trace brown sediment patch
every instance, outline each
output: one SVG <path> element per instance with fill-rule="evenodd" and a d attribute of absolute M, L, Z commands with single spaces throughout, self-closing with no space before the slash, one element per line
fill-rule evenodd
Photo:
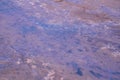
<path fill-rule="evenodd" d="M 56 2 L 63 2 L 65 0 L 53 0 Z"/>
<path fill-rule="evenodd" d="M 105 6 L 111 9 L 114 9 L 116 11 L 119 7 L 119 1 L 115 2 L 114 0 L 114 3 L 113 0 L 109 1 L 108 0 L 104 1 L 103 0 L 101 1 L 91 0 L 93 1 L 89 0 L 85 0 L 85 1 L 81 3 L 83 4 L 76 3 L 70 2 L 72 1 L 62 0 L 54 0 L 51 2 L 50 0 L 50 3 L 46 1 L 42 2 L 41 1 L 43 0 L 39 0 L 39 2 L 37 2 L 37 5 L 26 4 L 26 1 L 23 1 L 24 6 L 21 7 L 23 7 L 27 10 L 28 7 L 31 11 L 34 8 L 33 14 L 32 12 L 31 15 L 40 19 L 42 17 L 48 17 L 47 21 L 45 22 L 50 22 L 50 24 L 52 20 L 52 24 L 56 23 L 60 23 L 61 24 L 66 22 L 70 23 L 74 23 L 76 21 L 85 21 L 87 23 L 91 23 L 89 22 L 96 23 L 110 21 L 117 21 L 118 19 L 114 18 L 116 17 L 110 16 L 110 15 L 106 13 L 101 11 L 101 6 Z M 31 1 L 33 4 L 33 2 L 36 3 L 35 1 Z M 42 12 L 41 9 L 38 8 L 42 8 L 43 10 Z M 30 14 L 29 12 L 28 16 Z M 36 15 L 37 12 L 37 17 Z M 112 1 L 113 3 L 112 5 Z M 17 4 L 19 4 L 18 2 Z M 44 10 L 44 14 L 43 12 Z M 40 2 L 42 3 L 39 3 Z M 116 6 L 113 6 L 114 5 Z"/>
<path fill-rule="evenodd" d="M 120 8 L 120 0 L 101 0 L 101 2 L 102 4 L 111 8 L 117 9 L 115 8 Z"/>
<path fill-rule="evenodd" d="M 99 10 L 101 5 L 102 5 L 102 2 L 98 4 L 98 2 L 95 2 L 94 4 L 90 2 L 90 3 L 85 1 L 85 3 L 81 4 L 72 3 L 72 2 L 65 1 L 61 4 L 59 5 L 61 6 L 56 7 L 56 12 L 60 12 L 58 10 L 62 9 L 69 10 L 69 13 L 68 13 L 66 18 L 69 18 L 69 21 L 71 18 L 73 22 L 76 20 L 85 21 L 89 23 L 89 22 L 100 23 L 98 22 L 113 21 L 114 19 L 114 18 L 105 13 L 104 13 Z"/>

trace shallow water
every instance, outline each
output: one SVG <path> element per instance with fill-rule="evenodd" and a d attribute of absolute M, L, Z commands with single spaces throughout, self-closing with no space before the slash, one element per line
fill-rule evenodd
<path fill-rule="evenodd" d="M 0 80 L 74 80 L 119 80 L 120 78 L 120 4 L 119 0 L 113 1 L 115 0 L 97 0 L 99 1 L 93 0 L 30 0 L 32 1 L 26 0 L 0 0 Z"/>

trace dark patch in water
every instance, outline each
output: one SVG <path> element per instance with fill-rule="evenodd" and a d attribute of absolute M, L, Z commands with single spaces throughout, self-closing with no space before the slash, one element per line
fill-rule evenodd
<path fill-rule="evenodd" d="M 80 76 L 83 76 L 83 73 L 81 69 L 77 63 L 75 62 L 69 62 L 71 63 L 67 63 L 67 65 L 72 67 L 74 69 L 76 74 Z"/>
<path fill-rule="evenodd" d="M 116 78 L 115 78 L 111 78 L 108 80 L 120 80 Z"/>
<path fill-rule="evenodd" d="M 72 50 L 71 49 L 66 52 L 71 54 L 72 52 Z"/>
<path fill-rule="evenodd" d="M 99 73 L 97 73 L 91 70 L 89 72 L 94 76 L 97 78 L 99 78 L 104 77 Z"/>
<path fill-rule="evenodd" d="M 84 51 L 81 49 L 80 49 L 76 49 L 80 52 Z"/>
<path fill-rule="evenodd" d="M 78 76 L 83 76 L 83 73 L 80 68 L 78 68 L 76 74 L 80 75 Z"/>
<path fill-rule="evenodd" d="M 120 72 L 112 72 L 113 75 L 120 75 Z"/>

